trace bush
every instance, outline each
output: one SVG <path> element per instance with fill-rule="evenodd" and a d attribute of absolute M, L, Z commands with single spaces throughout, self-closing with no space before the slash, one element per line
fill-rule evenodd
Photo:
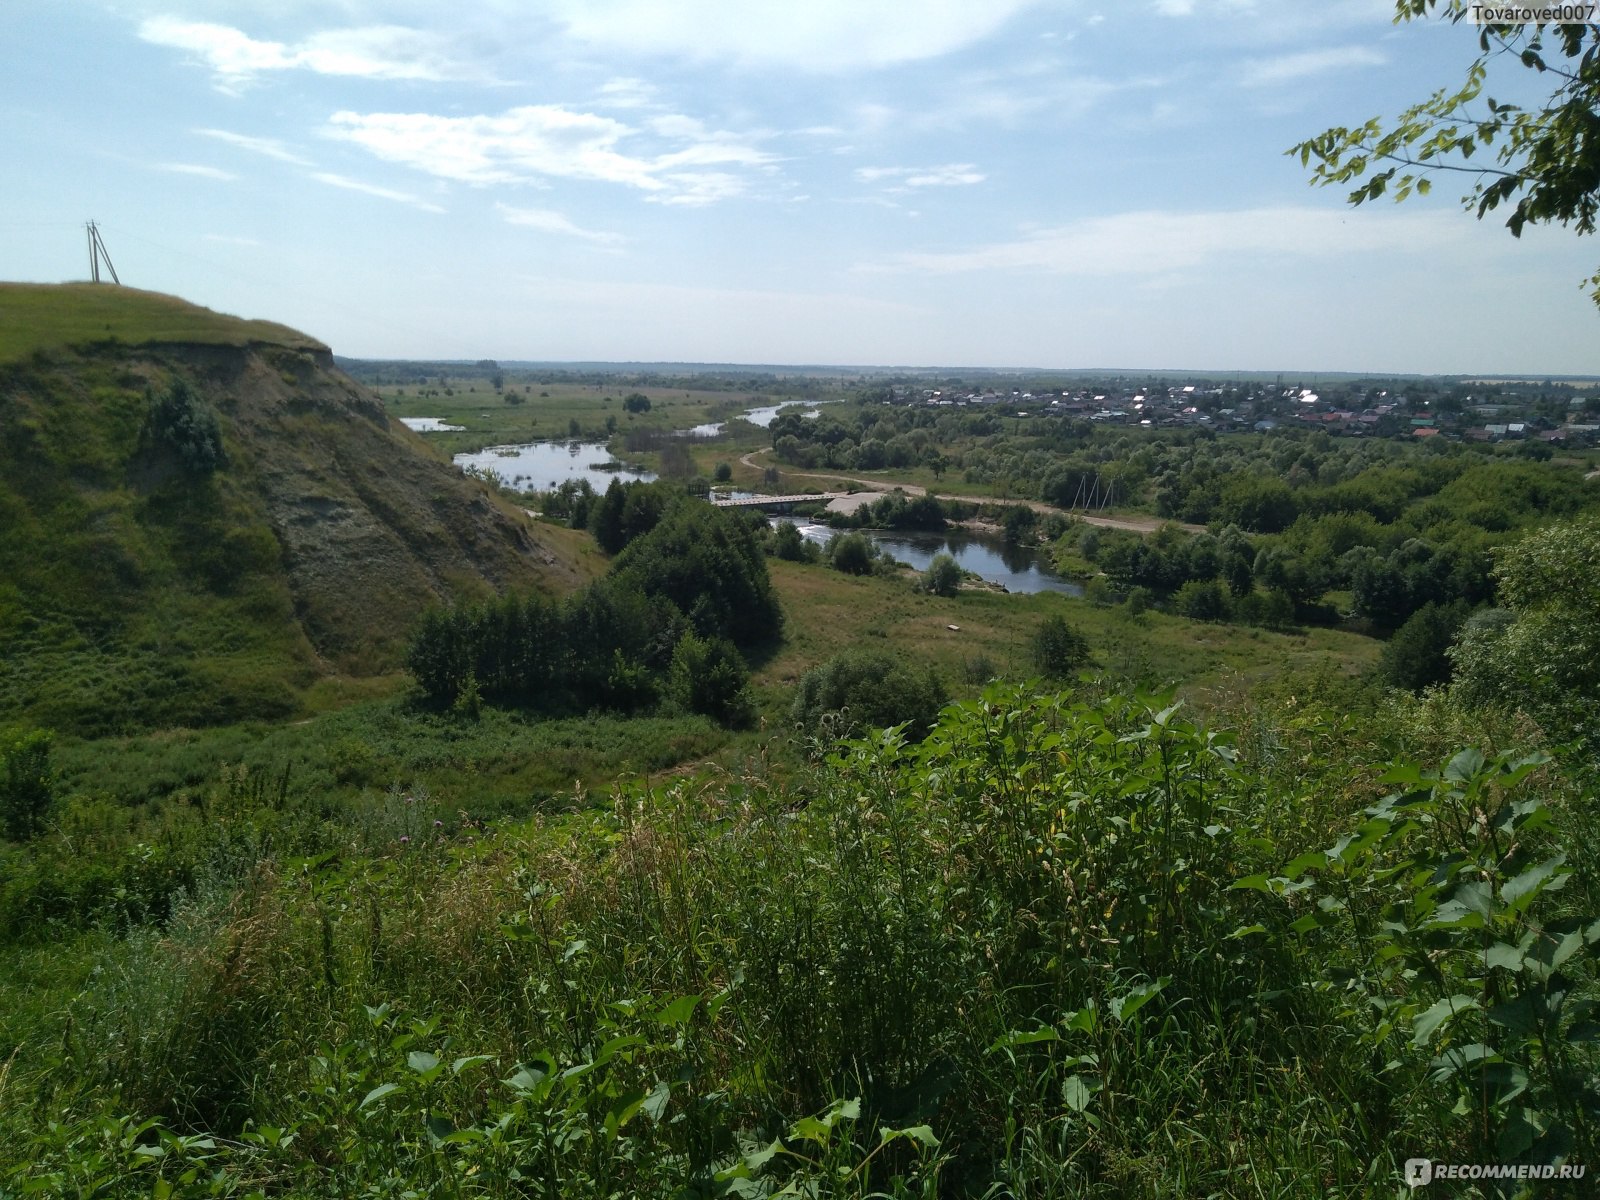
<path fill-rule="evenodd" d="M 1032 644 L 1032 655 L 1034 666 L 1044 677 L 1064 680 L 1089 660 L 1090 649 L 1086 638 L 1059 615 L 1053 614 L 1046 618 L 1035 633 Z"/>
<path fill-rule="evenodd" d="M 830 539 L 827 552 L 830 565 L 843 573 L 860 576 L 870 574 L 874 570 L 875 547 L 868 538 L 860 534 L 847 534 Z"/>
<path fill-rule="evenodd" d="M 675 648 L 669 674 L 668 694 L 684 711 L 709 716 L 728 727 L 745 727 L 753 722 L 755 707 L 748 686 L 748 669 L 737 649 L 726 639 L 703 639 L 691 633 L 683 636 Z"/>
<path fill-rule="evenodd" d="M 1191 580 L 1182 585 L 1174 596 L 1173 605 L 1176 612 L 1191 619 L 1205 621 L 1223 621 L 1229 614 L 1229 605 L 1224 586 L 1216 579 L 1203 580 Z"/>
<path fill-rule="evenodd" d="M 55 803 L 55 781 L 50 761 L 51 734 L 44 731 L 34 731 L 13 741 L 0 759 L 0 829 L 8 839 L 17 842 L 29 841 L 42 831 Z"/>
<path fill-rule="evenodd" d="M 145 421 L 139 435 L 139 451 L 145 458 L 173 460 L 183 473 L 196 478 L 211 474 L 225 462 L 220 425 L 216 414 L 197 392 L 182 379 L 177 379 L 159 396 L 151 394 Z"/>
<path fill-rule="evenodd" d="M 917 741 L 931 728 L 947 698 L 945 687 L 930 667 L 917 668 L 884 651 L 855 651 L 839 655 L 803 676 L 792 709 L 792 719 L 808 733 L 819 734 L 827 723 L 836 736 L 843 737 L 868 729 L 908 724 L 908 736 Z"/>
<path fill-rule="evenodd" d="M 956 594 L 965 574 L 949 553 L 941 553 L 934 556 L 927 569 L 923 572 L 919 582 L 920 589 L 934 595 L 949 597 Z"/>

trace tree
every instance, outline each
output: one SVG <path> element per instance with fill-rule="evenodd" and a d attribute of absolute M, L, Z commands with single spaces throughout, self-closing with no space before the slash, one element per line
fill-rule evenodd
<path fill-rule="evenodd" d="M 164 392 L 149 395 L 146 417 L 139 436 L 139 450 L 143 456 L 174 461 L 184 474 L 197 478 L 209 475 L 225 462 L 221 429 L 216 413 L 186 381 L 177 378 Z"/>
<path fill-rule="evenodd" d="M 1541 529 L 1508 549 L 1494 571 L 1500 599 L 1510 613 L 1490 613 L 1469 621 L 1457 645 L 1450 652 L 1458 685 L 1455 691 L 1466 703 L 1522 709 L 1542 723 L 1553 740 L 1594 739 L 1600 726 L 1600 518 L 1593 517 Z"/>
<path fill-rule="evenodd" d="M 1394 687 L 1415 691 L 1448 681 L 1452 670 L 1448 650 L 1466 618 L 1466 604 L 1460 600 L 1446 605 L 1428 601 L 1421 606 L 1395 633 L 1385 645 L 1380 658 L 1379 671 L 1384 680 Z"/>
<path fill-rule="evenodd" d="M 1312 172 L 1313 183 L 1325 185 L 1362 181 L 1348 196 L 1355 206 L 1393 191 L 1396 200 L 1427 192 L 1439 172 L 1463 173 L 1473 180 L 1462 202 L 1480 218 L 1509 204 L 1508 230 L 1516 237 L 1529 222 L 1571 225 L 1579 235 L 1593 233 L 1600 210 L 1600 26 L 1589 24 L 1539 24 L 1486 24 L 1478 34 L 1479 51 L 1459 88 L 1443 88 L 1400 114 L 1387 128 L 1378 117 L 1354 128 L 1334 127 L 1290 149 Z M 1554 82 L 1545 103 L 1528 109 L 1484 95 L 1491 63 L 1514 61 Z M 1471 5 L 1462 0 L 1396 0 L 1396 21 L 1424 18 L 1438 12 L 1455 24 L 1467 17 Z M 1599 272 L 1589 280 L 1592 298 L 1600 305 Z"/>
<path fill-rule="evenodd" d="M 828 549 L 829 562 L 836 570 L 853 575 L 868 575 L 874 570 L 872 543 L 862 534 L 847 534 L 836 537 L 830 541 Z"/>
<path fill-rule="evenodd" d="M 947 553 L 938 553 L 932 559 L 928 567 L 923 573 L 920 580 L 921 589 L 932 594 L 946 597 L 955 595 L 959 589 L 964 574 L 953 556 Z"/>
<path fill-rule="evenodd" d="M 630 413 L 644 413 L 651 411 L 651 402 L 648 397 L 641 393 L 634 392 L 625 397 L 623 401 L 623 408 Z"/>
<path fill-rule="evenodd" d="M 1034 666 L 1043 676 L 1053 679 L 1065 679 L 1088 661 L 1090 649 L 1086 638 L 1058 614 L 1052 614 L 1043 621 L 1035 633 L 1032 644 L 1032 655 Z"/>

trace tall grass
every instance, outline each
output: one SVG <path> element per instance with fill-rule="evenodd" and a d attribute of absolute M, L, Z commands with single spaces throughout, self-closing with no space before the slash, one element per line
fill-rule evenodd
<path fill-rule="evenodd" d="M 1422 825 L 1360 851 L 1273 818 L 1292 765 L 1195 726 L 1162 700 L 1113 696 L 1090 704 L 999 688 L 953 708 L 918 746 L 889 733 L 851 744 L 779 784 L 766 768 L 617 792 L 588 813 L 497 830 L 452 824 L 415 791 L 373 800 L 334 848 L 274 849 L 294 822 L 239 793 L 213 824 L 235 830 L 165 917 L 107 948 L 56 1056 L 32 1051 L 5 1082 L 0 1188 L 120 1195 L 761 1196 L 1356 1196 L 1391 1190 L 1412 1154 L 1592 1155 L 1593 1136 L 1578 1118 L 1564 1147 L 1483 1143 L 1483 1118 L 1505 1126 L 1510 1111 L 1479 1112 L 1437 1067 L 1479 1035 L 1464 1021 L 1427 1024 L 1441 981 L 1387 969 L 1364 920 L 1389 899 L 1398 852 L 1418 869 L 1451 847 Z M 1528 852 L 1549 850 L 1570 818 L 1560 779 L 1543 769 L 1480 784 L 1520 806 Z M 1565 1083 L 1594 1089 L 1595 1058 L 1570 1019 L 1554 1025 Z M 1517 911 L 1554 928 L 1564 893 L 1523 883 Z M 1563 962 L 1570 993 L 1591 996 L 1593 949 L 1580 939 Z M 1330 828 L 1361 818 L 1355 797 L 1323 815 Z M 1339 897 L 1358 897 L 1351 931 L 1338 932 Z M 1324 743 L 1320 779 L 1337 777 Z"/>

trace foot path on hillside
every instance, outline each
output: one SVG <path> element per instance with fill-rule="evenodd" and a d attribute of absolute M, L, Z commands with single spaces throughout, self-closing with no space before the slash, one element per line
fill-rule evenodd
<path fill-rule="evenodd" d="M 1107 516 L 1067 511 L 1037 500 L 991 496 L 946 494 L 946 498 L 982 504 L 1025 506 L 1042 514 L 1063 514 L 1093 525 L 1145 533 L 1153 532 L 1164 525 L 1173 524 L 1191 533 L 1206 532 L 1203 526 L 1149 517 Z M 783 467 L 784 475 L 801 478 L 831 480 L 857 484 L 877 492 L 900 489 L 909 495 L 926 495 L 926 489 L 918 485 L 837 474 L 795 470 Z M 863 494 L 833 501 L 828 508 L 848 512 L 873 499 L 870 495 Z M 771 447 L 745 454 L 739 459 L 742 464 L 757 471 L 776 464 L 753 461 L 759 456 L 769 454 Z"/>

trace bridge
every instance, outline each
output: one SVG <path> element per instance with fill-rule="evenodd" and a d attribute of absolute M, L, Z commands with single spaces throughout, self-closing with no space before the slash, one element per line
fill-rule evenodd
<path fill-rule="evenodd" d="M 852 494 L 848 492 L 817 493 L 776 496 L 760 496 L 738 499 L 715 499 L 710 502 L 715 506 L 721 508 L 757 508 L 766 511 L 788 512 L 796 505 L 803 503 L 823 503 Z"/>

